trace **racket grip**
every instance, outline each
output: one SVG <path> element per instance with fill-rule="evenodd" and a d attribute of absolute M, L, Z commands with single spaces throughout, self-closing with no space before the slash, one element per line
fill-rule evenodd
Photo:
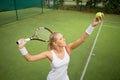
<path fill-rule="evenodd" d="M 30 38 L 26 38 L 25 41 L 30 41 L 31 39 Z"/>
<path fill-rule="evenodd" d="M 25 41 L 30 41 L 31 39 L 30 38 L 26 38 Z M 20 44 L 22 42 L 18 41 L 17 40 L 16 44 Z"/>

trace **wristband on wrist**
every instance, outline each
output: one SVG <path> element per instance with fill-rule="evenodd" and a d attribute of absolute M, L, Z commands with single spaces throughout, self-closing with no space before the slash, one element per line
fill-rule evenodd
<path fill-rule="evenodd" d="M 86 30 L 85 32 L 89 35 L 93 32 L 94 29 L 95 28 L 90 25 Z"/>
<path fill-rule="evenodd" d="M 24 47 L 20 49 L 19 49 L 22 54 L 23 55 L 29 54 L 28 53 L 28 52 L 26 48 Z"/>

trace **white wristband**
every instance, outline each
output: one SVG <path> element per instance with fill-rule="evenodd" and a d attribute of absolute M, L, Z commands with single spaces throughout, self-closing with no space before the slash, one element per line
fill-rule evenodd
<path fill-rule="evenodd" d="M 94 27 L 92 27 L 91 24 L 86 30 L 86 32 L 89 36 L 93 31 Z"/>
<path fill-rule="evenodd" d="M 24 47 L 20 49 L 19 49 L 22 54 L 23 55 L 29 54 L 28 53 L 28 52 L 26 48 Z"/>

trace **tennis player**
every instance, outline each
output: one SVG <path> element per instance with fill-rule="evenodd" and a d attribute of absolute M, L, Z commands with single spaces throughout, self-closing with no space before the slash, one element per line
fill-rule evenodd
<path fill-rule="evenodd" d="M 54 32 L 54 33 L 50 35 L 48 47 L 48 50 L 44 52 L 40 53 L 36 55 L 31 55 L 27 50 L 25 47 L 25 44 L 28 42 L 24 40 L 26 39 L 19 39 L 19 40 L 21 44 L 18 45 L 20 51 L 24 57 L 27 61 L 34 61 L 43 59 L 48 58 L 50 61 L 51 68 L 52 68 L 47 77 L 47 80 L 69 80 L 69 78 L 67 72 L 68 66 L 70 59 L 70 52 L 74 49 L 76 48 L 84 42 L 93 31 L 96 25 L 100 24 L 103 18 L 97 18 L 99 19 L 95 19 L 91 25 L 90 25 L 79 39 L 67 45 L 65 40 L 62 34 L 58 32 Z"/>

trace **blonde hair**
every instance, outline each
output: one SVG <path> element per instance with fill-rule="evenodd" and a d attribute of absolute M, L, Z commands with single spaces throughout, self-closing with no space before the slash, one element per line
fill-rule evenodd
<path fill-rule="evenodd" d="M 49 38 L 48 49 L 49 50 L 55 49 L 55 47 L 54 43 L 57 39 L 56 36 L 61 33 L 57 32 L 55 32 L 51 34 Z"/>

